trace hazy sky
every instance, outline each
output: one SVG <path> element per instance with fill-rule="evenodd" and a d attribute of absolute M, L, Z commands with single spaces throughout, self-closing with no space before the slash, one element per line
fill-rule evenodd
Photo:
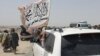
<path fill-rule="evenodd" d="M 50 17 L 49 25 L 56 26 L 65 26 L 69 25 L 69 23 L 73 22 L 86 21 L 91 24 L 93 25 L 98 24 L 100 24 L 100 0 L 51 0 L 51 4 Z M 19 12 L 17 8 L 20 4 L 28 4 L 30 3 L 28 2 L 32 0 L 0 0 L 0 25 L 21 25 L 20 17 L 19 16 Z"/>

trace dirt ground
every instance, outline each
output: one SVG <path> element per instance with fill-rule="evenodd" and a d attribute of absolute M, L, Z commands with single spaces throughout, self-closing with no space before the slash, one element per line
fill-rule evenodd
<path fill-rule="evenodd" d="M 2 49 L 3 49 L 0 43 L 0 56 L 33 56 L 32 53 L 32 43 L 31 43 L 28 41 L 19 41 L 19 46 L 17 48 L 17 54 L 15 54 L 12 52 L 8 52 L 4 53 Z"/>

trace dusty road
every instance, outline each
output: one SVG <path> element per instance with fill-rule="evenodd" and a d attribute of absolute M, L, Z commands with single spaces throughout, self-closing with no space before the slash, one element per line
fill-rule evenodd
<path fill-rule="evenodd" d="M 31 43 L 28 41 L 19 41 L 19 46 L 17 48 L 17 54 L 15 54 L 12 52 L 8 52 L 4 53 L 2 49 L 3 49 L 0 43 L 0 56 L 32 56 L 32 43 Z"/>

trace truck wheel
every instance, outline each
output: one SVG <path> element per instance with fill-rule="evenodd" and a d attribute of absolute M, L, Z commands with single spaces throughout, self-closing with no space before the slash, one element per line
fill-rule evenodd
<path fill-rule="evenodd" d="M 22 38 L 20 39 L 23 41 L 26 39 Z"/>

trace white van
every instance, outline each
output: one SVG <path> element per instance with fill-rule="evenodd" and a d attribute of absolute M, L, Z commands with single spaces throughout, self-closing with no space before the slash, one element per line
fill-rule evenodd
<path fill-rule="evenodd" d="M 91 27 L 91 25 L 89 24 L 86 23 L 88 22 L 81 22 L 77 23 L 72 23 L 71 22 L 70 27 L 75 28 L 83 28 L 87 29 Z"/>
<path fill-rule="evenodd" d="M 67 28 L 63 29 L 63 32 L 53 31 L 51 31 L 47 32 L 46 39 L 44 43 L 44 47 L 42 47 L 39 41 L 34 42 L 33 45 L 33 56 L 71 56 L 86 55 L 95 55 L 100 54 L 99 50 L 100 44 L 99 46 L 100 42 L 100 30 L 88 29 L 82 29 L 74 28 L 76 29 L 72 28 Z"/>

